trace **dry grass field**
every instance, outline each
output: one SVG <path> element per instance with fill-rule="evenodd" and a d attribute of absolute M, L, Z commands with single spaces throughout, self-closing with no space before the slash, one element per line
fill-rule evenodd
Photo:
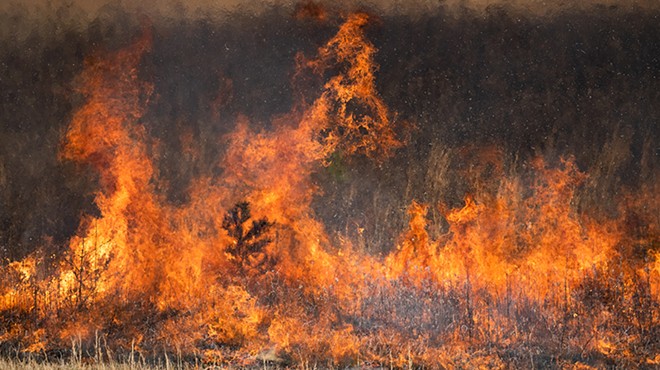
<path fill-rule="evenodd" d="M 23 7 L 25 0 L 0 0 L 17 5 L 0 12 L 0 370 L 29 369 L 394 369 L 657 369 L 660 364 L 660 211 L 660 0 L 632 0 L 543 1 L 559 4 L 538 14 L 518 0 L 427 1 L 299 0 L 263 1 L 219 13 L 212 0 L 207 8 L 189 8 L 177 1 L 170 11 L 137 12 L 113 0 L 93 15 L 74 5 L 82 0 L 51 0 L 38 7 Z M 369 5 L 383 1 L 398 5 L 389 10 Z M 483 9 L 466 7 L 462 3 L 484 3 Z"/>
<path fill-rule="evenodd" d="M 0 368 L 4 370 L 53 370 L 66 370 L 89 369 L 128 370 L 138 369 L 143 370 L 152 369 L 156 369 L 157 367 L 146 366 L 142 365 L 118 364 L 119 363 L 105 364 L 97 364 L 89 365 L 81 363 L 39 363 L 32 361 L 10 360 L 4 360 L 0 360 Z"/>
<path fill-rule="evenodd" d="M 198 366 L 189 364 L 185 364 L 178 362 L 167 362 L 160 364 L 148 364 L 139 362 L 135 363 L 104 362 L 98 363 L 88 363 L 84 361 L 67 361 L 43 363 L 37 362 L 33 360 L 17 360 L 0 359 L 0 369 L 5 370 L 98 370 L 157 370 L 180 369 L 184 370 L 193 369 L 223 369 L 220 367 Z"/>

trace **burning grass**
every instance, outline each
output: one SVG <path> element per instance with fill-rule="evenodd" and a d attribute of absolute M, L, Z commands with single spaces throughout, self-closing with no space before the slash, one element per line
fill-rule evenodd
<path fill-rule="evenodd" d="M 63 140 L 59 159 L 90 168 L 100 176 L 95 199 L 98 214 L 84 216 L 75 235 L 56 257 L 39 253 L 0 266 L 0 351 L 49 358 L 60 356 L 74 358 L 74 368 L 89 360 L 93 368 L 151 368 L 147 364 L 176 358 L 178 366 L 276 367 L 517 368 L 555 368 L 650 367 L 660 365 L 660 236 L 658 184 L 651 183 L 634 194 L 621 189 L 613 214 L 594 215 L 580 208 L 578 196 L 591 178 L 569 154 L 557 160 L 536 154 L 520 164 L 497 147 L 439 151 L 429 161 L 442 170 L 453 155 L 471 163 L 457 172 L 471 186 L 460 206 L 412 201 L 407 210 L 409 221 L 386 255 L 367 253 L 364 239 L 330 235 L 312 205 L 322 192 L 314 177 L 334 170 L 335 179 L 354 157 L 378 167 L 412 142 L 405 140 L 415 125 L 402 123 L 376 90 L 375 47 L 363 32 L 370 18 L 365 12 L 347 15 L 334 36 L 311 57 L 298 53 L 296 79 L 322 80 L 317 89 L 286 114 L 273 118 L 268 128 L 257 128 L 248 117 L 238 117 L 233 130 L 219 139 L 224 150 L 217 160 L 218 171 L 199 175 L 190 182 L 185 202 L 173 203 L 159 190 L 168 186 L 157 167 L 159 144 L 144 127 L 150 102 L 154 99 L 154 86 L 140 75 L 140 65 L 153 47 L 149 24 L 132 44 L 118 51 L 98 51 L 87 58 L 74 86 L 84 102 L 75 109 Z M 8 361 L 6 366 L 56 368 L 67 366 Z M 148 359 L 138 365 L 111 362 L 137 356 Z M 187 155 L 197 157 L 195 145 L 188 143 Z"/>
<path fill-rule="evenodd" d="M 31 360 L 16 360 L 0 359 L 0 368 L 7 370 L 163 370 L 214 369 L 223 369 L 227 367 L 218 367 L 195 365 L 182 362 L 164 360 L 163 364 L 149 364 L 142 362 L 131 363 L 109 362 L 102 362 L 96 363 L 92 361 L 73 361 L 47 362 Z"/>

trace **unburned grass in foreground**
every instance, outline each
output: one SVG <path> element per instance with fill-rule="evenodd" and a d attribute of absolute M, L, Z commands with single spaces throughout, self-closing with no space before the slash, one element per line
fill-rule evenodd
<path fill-rule="evenodd" d="M 220 367 L 201 366 L 190 364 L 184 364 L 173 362 L 165 362 L 161 364 L 148 364 L 143 362 L 129 363 L 110 362 L 92 363 L 86 363 L 82 361 L 39 362 L 32 360 L 12 359 L 14 360 L 0 359 L 0 369 L 3 370 L 160 370 L 179 369 L 183 370 L 202 369 L 224 369 Z"/>

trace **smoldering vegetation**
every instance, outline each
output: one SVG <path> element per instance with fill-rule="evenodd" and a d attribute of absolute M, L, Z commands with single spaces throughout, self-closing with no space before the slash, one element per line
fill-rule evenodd
<path fill-rule="evenodd" d="M 482 12 L 441 7 L 425 15 L 379 14 L 366 30 L 369 38 L 378 48 L 377 88 L 397 116 L 398 132 L 409 143 L 377 168 L 358 158 L 346 159 L 339 152 L 331 165 L 314 177 L 324 193 L 315 200 L 316 210 L 331 232 L 365 240 L 365 248 L 374 253 L 385 253 L 407 221 L 404 210 L 412 199 L 455 206 L 479 184 L 503 170 L 523 173 L 530 159 L 540 154 L 550 161 L 571 157 L 591 176 L 581 191 L 580 207 L 601 215 L 617 212 L 612 197 L 623 188 L 633 192 L 641 186 L 657 181 L 660 104 L 660 29 L 657 12 L 596 6 L 544 16 L 493 5 Z M 98 187 L 94 172 L 59 159 L 58 150 L 73 109 L 82 102 L 70 87 L 82 67 L 84 58 L 100 50 L 118 49 L 146 27 L 154 33 L 153 50 L 144 58 L 139 74 L 154 85 L 155 92 L 143 122 L 149 132 L 163 183 L 157 186 L 173 203 L 185 203 L 189 180 L 204 173 L 222 176 L 218 163 L 223 153 L 222 135 L 232 129 L 239 114 L 268 130 L 271 118 L 290 111 L 302 100 L 312 101 L 322 82 L 309 76 L 295 76 L 296 54 L 309 55 L 331 35 L 345 11 L 318 9 L 324 16 L 299 7 L 273 7 L 257 14 L 237 9 L 221 16 L 142 17 L 108 5 L 93 17 L 72 6 L 36 16 L 18 8 L 2 14 L 0 141 L 0 243 L 2 258 L 18 259 L 47 242 L 54 253 L 76 230 L 81 214 L 94 214 L 93 196 Z M 443 232 L 441 215 L 432 209 L 439 232 Z"/>
<path fill-rule="evenodd" d="M 0 337 L 1 351 L 55 352 L 77 334 L 80 348 L 96 348 L 88 322 L 98 320 L 95 335 L 132 357 L 135 337 L 146 351 L 172 351 L 184 342 L 188 356 L 225 364 L 245 360 L 256 351 L 272 355 L 276 363 L 360 364 L 360 356 L 372 356 L 372 365 L 479 364 L 480 348 L 490 348 L 482 360 L 516 367 L 579 364 L 624 366 L 657 364 L 659 227 L 658 198 L 660 91 L 660 9 L 589 5 L 551 13 L 529 12 L 517 7 L 492 6 L 477 10 L 443 5 L 426 12 L 383 12 L 362 4 L 341 8 L 306 2 L 296 5 L 190 14 L 182 6 L 180 15 L 152 12 L 147 16 L 108 4 L 93 16 L 74 6 L 48 8 L 38 15 L 17 7 L 0 15 L 0 199 L 0 254 L 4 276 L 2 318 L 8 329 Z M 263 166 L 284 164 L 271 158 L 286 145 L 308 144 L 309 138 L 288 141 L 283 121 L 304 116 L 323 93 L 328 79 L 346 73 L 342 64 L 313 71 L 308 63 L 335 34 L 358 37 L 355 55 L 369 56 L 365 44 L 375 45 L 376 89 L 394 115 L 392 123 L 401 144 L 391 157 L 375 159 L 334 150 L 323 167 L 317 157 L 294 149 L 297 170 L 312 172 L 287 183 L 275 205 L 240 203 L 215 215 L 223 191 L 274 190 L 262 184 L 235 185 L 244 178 L 276 174 Z M 107 232 L 135 265 L 126 268 L 110 254 L 96 254 L 100 243 L 92 224 L 118 216 L 134 239 L 114 240 L 121 227 Z M 132 204 L 115 214 L 102 204 L 105 195 L 121 204 L 117 172 L 133 153 L 141 154 L 129 171 L 155 169 L 153 176 L 130 173 L 120 179 L 132 187 Z M 80 121 L 95 114 L 120 120 L 139 115 L 139 129 L 122 120 L 112 142 L 94 150 L 94 123 Z M 337 31 L 352 10 L 370 13 L 363 40 L 361 25 L 343 33 Z M 288 196 L 304 204 L 309 198 L 294 191 L 312 194 L 312 205 L 286 214 Z M 355 116 L 372 114 L 358 101 L 345 104 Z M 114 146 L 125 150 L 110 170 L 95 162 L 113 162 Z M 137 73 L 117 71 L 111 60 L 131 67 L 138 60 Z M 214 192 L 204 193 L 201 178 L 219 183 Z M 176 280 L 197 268 L 199 272 L 192 284 Z M 75 120 L 78 130 L 67 144 L 65 134 Z M 347 127 L 331 128 L 315 125 L 340 136 Z M 98 288 L 114 278 L 110 291 Z M 271 151 L 266 161 L 255 150 Z M 174 332 L 183 339 L 167 343 Z M 261 161 L 235 165 L 239 159 Z M 553 277 L 535 279 L 539 271 Z M 93 86 L 104 91 L 90 95 Z"/>

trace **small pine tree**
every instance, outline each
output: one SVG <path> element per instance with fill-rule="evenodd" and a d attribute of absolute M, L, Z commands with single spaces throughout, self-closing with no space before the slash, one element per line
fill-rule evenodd
<path fill-rule="evenodd" d="M 254 220 L 248 223 L 251 219 L 251 214 L 250 207 L 248 202 L 240 202 L 228 211 L 223 220 L 222 226 L 233 240 L 231 244 L 227 246 L 226 251 L 235 258 L 236 263 L 242 271 L 253 269 L 261 270 L 267 265 L 273 263 L 272 259 L 267 256 L 264 249 L 273 240 L 268 236 L 275 223 L 270 222 L 265 218 Z"/>

